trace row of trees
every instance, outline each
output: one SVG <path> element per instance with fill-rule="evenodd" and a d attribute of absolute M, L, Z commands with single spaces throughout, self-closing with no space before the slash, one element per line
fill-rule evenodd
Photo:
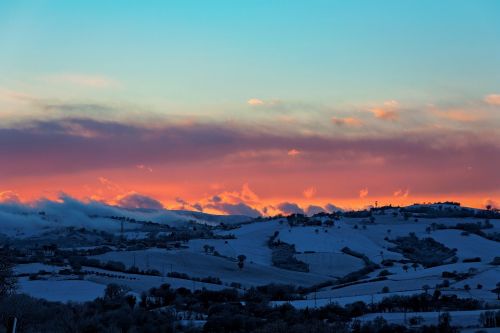
<path fill-rule="evenodd" d="M 34 299 L 25 295 L 11 295 L 0 298 L 0 332 L 4 331 L 6 320 L 12 316 L 18 317 L 18 332 L 27 332 L 189 332 L 224 333 L 249 332 L 260 333 L 277 332 L 290 333 L 313 332 L 325 333 L 370 332 L 412 332 L 416 333 L 439 332 L 454 332 L 449 314 L 442 315 L 437 326 L 425 326 L 411 330 L 401 325 L 388 324 L 384 319 L 378 318 L 371 322 L 360 322 L 352 319 L 371 312 L 411 310 L 425 311 L 440 303 L 450 309 L 469 309 L 481 308 L 479 303 L 467 299 L 449 298 L 439 295 L 432 296 L 423 294 L 418 297 L 409 297 L 387 298 L 381 303 L 370 306 L 362 302 L 357 302 L 344 306 L 332 304 L 316 309 L 296 309 L 288 303 L 276 307 L 269 304 L 269 299 L 290 298 L 299 291 L 294 286 L 270 285 L 250 289 L 244 294 L 240 294 L 234 289 L 227 289 L 219 291 L 199 290 L 193 292 L 185 288 L 172 289 L 167 283 L 143 293 L 139 299 L 129 293 L 129 288 L 112 283 L 107 287 L 103 296 L 94 301 L 81 304 L 72 303 L 64 304 Z M 204 325 L 196 327 L 183 324 L 178 319 L 187 317 L 203 321 Z M 495 314 L 484 314 L 484 321 L 491 327 L 497 323 Z"/>

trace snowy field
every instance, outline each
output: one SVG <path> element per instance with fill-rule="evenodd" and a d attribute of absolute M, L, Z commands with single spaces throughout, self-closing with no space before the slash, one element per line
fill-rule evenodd
<path fill-rule="evenodd" d="M 152 276 L 135 274 L 119 273 L 91 267 L 84 267 L 84 271 L 104 273 L 112 276 L 105 276 L 94 274 L 88 274 L 85 279 L 92 282 L 106 286 L 108 283 L 114 283 L 126 286 L 138 294 L 144 291 L 146 291 L 154 287 L 157 287 L 163 284 L 169 284 L 173 289 L 182 288 L 190 289 L 192 291 L 200 289 L 215 290 L 221 290 L 228 287 L 224 285 L 213 284 L 196 281 L 166 277 Z"/>
<path fill-rule="evenodd" d="M 83 302 L 93 300 L 98 297 L 103 297 L 106 285 L 84 280 L 61 280 L 57 279 L 41 280 L 37 280 L 31 281 L 27 278 L 20 278 L 18 281 L 19 292 L 28 294 L 33 297 L 45 299 L 51 301 L 70 302 Z"/>
<path fill-rule="evenodd" d="M 391 252 L 385 249 L 390 245 L 382 239 L 374 239 L 372 234 L 373 230 L 380 229 L 380 227 L 376 228 L 372 226 L 367 230 L 359 229 L 353 229 L 353 227 L 344 223 L 339 223 L 339 226 L 330 228 L 306 227 L 295 227 L 287 231 L 280 233 L 279 239 L 290 244 L 295 244 L 297 251 L 301 252 L 308 251 L 336 253 L 340 255 L 342 248 L 347 247 L 355 251 L 365 254 L 373 261 L 378 262 L 383 258 L 388 259 L 402 259 L 401 255 L 397 253 Z"/>
<path fill-rule="evenodd" d="M 492 261 L 494 257 L 500 255 L 500 246 L 498 242 L 492 241 L 473 234 L 467 236 L 461 235 L 462 231 L 458 230 L 440 230 L 432 232 L 432 236 L 435 240 L 444 244 L 448 247 L 457 249 L 457 255 L 461 261 L 462 259 L 469 258 L 480 257 L 484 263 L 488 263 Z"/>
<path fill-rule="evenodd" d="M 246 262 L 244 267 L 241 271 L 237 266 L 237 262 L 221 257 L 214 256 L 210 254 L 198 253 L 187 250 L 183 250 L 167 251 L 163 249 L 150 249 L 141 251 L 115 251 L 92 257 L 104 261 L 119 261 L 130 267 L 135 263 L 141 270 L 151 269 L 155 269 L 165 274 L 171 271 L 188 274 L 191 277 L 197 277 L 201 278 L 209 276 L 218 277 L 223 281 L 228 283 L 235 282 L 240 283 L 245 286 L 254 286 L 269 283 L 294 284 L 306 286 L 328 280 L 327 276 L 315 274 L 283 270 L 275 267 L 251 262 Z"/>
<path fill-rule="evenodd" d="M 51 273 L 56 273 L 60 270 L 68 267 L 64 266 L 60 266 L 48 265 L 40 263 L 31 263 L 29 264 L 24 264 L 16 265 L 14 268 L 14 274 L 18 275 L 19 274 L 27 274 L 38 273 L 39 271 L 43 271 Z"/>
<path fill-rule="evenodd" d="M 332 253 L 324 252 L 326 253 L 319 252 L 321 253 L 307 253 L 297 254 L 296 258 L 309 264 L 310 272 L 326 275 L 336 278 L 344 276 L 353 271 L 361 269 L 364 265 L 361 259 L 342 253 Z"/>
<path fill-rule="evenodd" d="M 357 302 L 361 301 L 367 304 L 374 302 L 380 302 L 385 298 L 393 295 L 408 296 L 415 294 L 415 291 L 409 291 L 405 292 L 376 293 L 376 292 L 364 294 L 347 296 L 336 296 L 326 297 L 318 292 L 316 298 L 314 292 L 308 295 L 308 299 L 301 300 L 285 301 L 275 301 L 271 303 L 275 305 L 279 306 L 283 304 L 289 304 L 293 306 L 298 309 L 313 308 L 318 308 L 326 306 L 330 304 L 336 304 L 343 306 Z"/>
<path fill-rule="evenodd" d="M 377 317 L 382 317 L 390 323 L 397 324 L 408 324 L 408 320 L 413 317 L 421 317 L 423 320 L 422 324 L 429 325 L 436 325 L 438 322 L 439 312 L 421 312 L 395 313 L 390 313 L 375 313 L 367 314 L 357 318 L 363 322 L 371 321 Z M 468 327 L 480 325 L 479 318 L 481 313 L 486 310 L 473 310 L 471 311 L 452 311 L 448 312 L 451 317 L 451 323 L 453 326 Z"/>
<path fill-rule="evenodd" d="M 429 230 L 434 224 L 453 226 L 459 223 L 482 223 L 485 219 L 461 218 L 405 219 L 389 212 L 384 215 L 374 214 L 374 224 L 363 218 L 343 218 L 335 221 L 334 226 L 289 226 L 285 219 L 247 223 L 230 230 L 212 229 L 217 236 L 235 236 L 227 239 L 192 239 L 182 244 L 183 248 L 172 250 L 156 248 L 134 251 L 124 251 L 116 244 L 110 244 L 111 252 L 91 257 L 102 262 L 119 261 L 129 268 L 135 265 L 141 270 L 156 269 L 162 276 L 156 276 L 122 273 L 83 266 L 84 280 L 70 280 L 76 276 L 71 277 L 59 275 L 58 271 L 69 266 L 53 266 L 40 263 L 22 264 L 15 267 L 15 275 L 37 273 L 42 270 L 52 274 L 42 276 L 48 280 L 30 280 L 25 277 L 20 278 L 20 291 L 34 296 L 52 300 L 81 302 L 102 296 L 106 285 L 113 283 L 124 285 L 137 295 L 151 288 L 167 283 L 176 288 L 221 290 L 230 286 L 232 282 L 241 284 L 242 289 L 271 283 L 310 286 L 327 281 L 333 284 L 304 295 L 306 299 L 289 302 L 297 308 L 318 307 L 333 303 L 344 305 L 359 301 L 367 303 L 376 302 L 393 295 L 411 295 L 424 292 L 424 285 L 430 294 L 447 279 L 450 286 L 440 288 L 442 293 L 478 299 L 493 306 L 500 306 L 492 290 L 500 280 L 500 267 L 489 264 L 495 257 L 500 255 L 500 243 L 473 234 L 465 235 L 459 229 Z M 389 250 L 396 245 L 389 240 L 414 233 L 418 238 L 432 238 L 450 248 L 456 250 L 457 262 L 429 268 L 418 265 L 413 268 L 410 261 L 394 262 L 392 266 L 383 266 L 382 261 L 389 259 L 397 261 L 407 259 L 402 254 Z M 277 232 L 277 239 L 295 246 L 295 258 L 309 264 L 309 272 L 297 272 L 274 267 L 272 263 L 272 251 L 268 245 L 269 238 Z M 188 216 L 212 224 L 225 219 L 201 214 L 191 216 L 182 212 L 134 211 L 133 216 L 137 218 L 148 218 L 173 226 L 186 226 Z M 357 284 L 335 286 L 336 280 L 363 268 L 365 264 L 360 258 L 341 252 L 345 246 L 364 255 L 381 267 L 359 279 Z M 190 278 L 218 277 L 223 284 L 205 283 L 197 281 L 167 277 L 168 272 L 186 273 Z M 147 238 L 149 233 L 138 229 L 136 225 L 126 225 L 125 238 L 130 240 Z M 117 222 L 102 218 L 92 222 L 104 224 L 100 230 L 119 232 Z M 456 313 L 457 319 L 466 324 L 476 320 L 477 314 Z M 460 281 L 442 276 L 445 271 L 468 276 Z M 499 220 L 492 220 L 493 228 L 482 230 L 487 233 L 500 230 Z M 65 232 L 59 229 L 46 237 L 55 241 Z M 366 282 L 377 277 L 383 270 L 389 273 L 385 280 Z M 80 240 L 73 245 L 81 249 L 95 247 Z M 238 268 L 236 257 L 246 255 L 243 269 Z M 424 316 L 428 325 L 438 318 L 431 313 Z M 463 259 L 481 258 L 480 262 L 464 263 Z M 124 213 L 113 208 L 106 208 L 104 213 Z M 398 314 L 391 314 L 390 320 L 397 322 L 401 319 Z M 66 242 L 60 246 L 72 249 L 71 245 Z M 48 232 L 46 225 L 41 230 Z M 278 305 L 284 302 L 273 302 Z"/>

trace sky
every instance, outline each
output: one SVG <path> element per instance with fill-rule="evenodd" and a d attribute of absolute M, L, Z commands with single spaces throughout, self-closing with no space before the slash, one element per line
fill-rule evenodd
<path fill-rule="evenodd" d="M 226 214 L 266 215 L 295 212 L 311 212 L 338 206 L 348 209 L 377 205 L 453 200 L 472 207 L 500 204 L 500 2 L 491 0 L 327 1 L 99 1 L 18 0 L 0 2 L 0 201 L 32 202 L 43 198 L 54 199 L 69 196 L 84 201 L 99 201 L 129 207 L 160 207 Z"/>

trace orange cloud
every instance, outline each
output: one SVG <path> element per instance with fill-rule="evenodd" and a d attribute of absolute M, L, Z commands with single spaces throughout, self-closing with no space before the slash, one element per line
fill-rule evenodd
<path fill-rule="evenodd" d="M 104 177 L 99 177 L 98 179 L 101 185 L 102 185 L 108 190 L 116 192 L 120 192 L 124 190 L 117 184 Z"/>
<path fill-rule="evenodd" d="M 447 119 L 460 122 L 465 122 L 463 123 L 478 121 L 482 117 L 476 113 L 469 112 L 460 110 L 453 110 L 449 111 L 437 112 L 438 116 Z"/>
<path fill-rule="evenodd" d="M 197 210 L 212 213 L 221 214 L 244 215 L 255 217 L 260 216 L 263 205 L 260 199 L 255 192 L 252 191 L 246 182 L 242 187 L 241 191 L 223 191 L 214 195 L 204 198 L 193 204 L 191 204 L 180 198 L 175 199 L 178 203 L 182 203 L 182 207 L 192 207 Z"/>
<path fill-rule="evenodd" d="M 310 199 L 317 193 L 315 192 L 317 192 L 315 187 L 310 187 L 305 190 L 304 190 L 303 194 L 305 198 Z"/>
<path fill-rule="evenodd" d="M 13 191 L 7 190 L 8 191 L 4 191 L 0 192 L 0 202 L 3 203 L 20 203 L 20 199 L 18 194 L 17 193 Z"/>
<path fill-rule="evenodd" d="M 252 98 L 247 101 L 248 106 L 249 105 L 254 106 L 260 106 L 265 104 L 266 103 L 262 100 L 257 98 Z"/>
<path fill-rule="evenodd" d="M 384 102 L 382 106 L 373 108 L 368 110 L 378 119 L 391 121 L 395 121 L 399 119 L 399 104 L 396 100 L 391 100 L 389 101 Z"/>
<path fill-rule="evenodd" d="M 365 189 L 361 189 L 359 192 L 359 198 L 363 198 L 367 197 L 369 192 L 367 188 L 363 188 Z"/>
<path fill-rule="evenodd" d="M 363 125 L 363 123 L 360 119 L 352 117 L 339 118 L 337 117 L 332 117 L 331 119 L 334 124 L 338 126 L 358 127 Z"/>
<path fill-rule="evenodd" d="M 500 202 L 490 199 L 486 199 L 484 202 L 484 207 L 490 207 L 494 209 L 500 209 Z"/>
<path fill-rule="evenodd" d="M 292 149 L 290 150 L 286 153 L 290 156 L 296 156 L 300 154 L 301 152 L 299 150 L 295 149 Z"/>
<path fill-rule="evenodd" d="M 486 96 L 485 96 L 484 100 L 487 104 L 494 105 L 500 105 L 500 94 L 491 94 Z"/>

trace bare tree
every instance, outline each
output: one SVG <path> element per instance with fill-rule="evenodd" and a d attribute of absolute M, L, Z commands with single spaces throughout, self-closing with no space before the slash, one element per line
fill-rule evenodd
<path fill-rule="evenodd" d="M 238 266 L 240 270 L 243 269 L 244 265 L 244 261 L 246 260 L 246 256 L 244 255 L 238 255 Z"/>

